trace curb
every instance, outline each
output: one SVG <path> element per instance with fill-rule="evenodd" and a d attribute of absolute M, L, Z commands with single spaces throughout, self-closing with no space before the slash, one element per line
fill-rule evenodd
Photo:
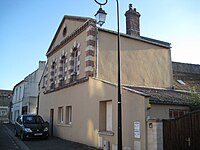
<path fill-rule="evenodd" d="M 25 144 L 16 137 L 15 136 L 11 130 L 5 125 L 3 123 L 3 126 L 6 130 L 8 134 L 14 141 L 21 149 L 22 150 L 30 150 Z"/>

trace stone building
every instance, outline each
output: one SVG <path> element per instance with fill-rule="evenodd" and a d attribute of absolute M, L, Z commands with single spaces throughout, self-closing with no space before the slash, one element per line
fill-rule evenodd
<path fill-rule="evenodd" d="M 0 122 L 9 122 L 9 112 L 10 104 L 12 97 L 12 91 L 10 90 L 0 90 Z"/>
<path fill-rule="evenodd" d="M 14 123 L 17 117 L 22 114 L 36 114 L 37 112 L 38 91 L 38 84 L 40 80 L 45 67 L 45 61 L 39 61 L 39 65 L 38 69 L 33 72 L 27 76 L 20 82 L 14 86 L 13 91 L 12 103 L 11 112 L 11 122 Z"/>
<path fill-rule="evenodd" d="M 189 91 L 194 90 L 197 92 L 200 92 L 200 65 L 196 64 L 191 64 L 175 62 L 172 62 L 173 70 L 173 76 L 174 82 L 173 80 L 174 88 L 176 89 Z"/>
<path fill-rule="evenodd" d="M 69 16 L 65 15 L 60 24 L 46 54 L 48 62 L 40 82 L 39 101 L 39 114 L 50 122 L 50 134 L 61 138 L 86 144 L 92 146 L 102 148 L 108 147 L 113 150 L 117 148 L 117 47 L 117 33 L 113 31 L 97 27 L 94 19 L 85 17 Z M 157 120 L 165 118 L 168 119 L 173 110 L 188 110 L 188 105 L 189 97 L 187 92 L 179 92 L 173 89 L 173 75 L 171 58 L 170 43 L 141 36 L 140 35 L 139 19 L 140 15 L 130 4 L 129 9 L 126 13 L 127 34 L 120 33 L 121 47 L 121 54 L 122 92 L 122 109 L 123 145 L 124 149 L 144 150 L 147 149 L 162 149 L 162 142 L 158 137 L 160 134 L 150 125 L 156 123 L 158 126 Z"/>

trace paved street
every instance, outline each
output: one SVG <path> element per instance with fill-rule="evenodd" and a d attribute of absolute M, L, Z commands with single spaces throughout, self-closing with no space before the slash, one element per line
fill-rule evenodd
<path fill-rule="evenodd" d="M 20 149 L 19 145 L 11 134 L 12 134 L 10 130 L 7 129 L 4 125 L 5 124 L 0 123 L 0 149 L 3 150 L 21 150 L 21 147 Z"/>
<path fill-rule="evenodd" d="M 0 122 L 0 150 L 96 150 L 95 148 L 87 146 L 82 144 L 69 141 L 60 139 L 61 138 L 54 137 L 50 137 L 47 139 L 29 139 L 25 141 L 22 142 L 19 137 L 15 137 L 14 134 L 14 129 L 12 124 L 1 124 Z"/>
<path fill-rule="evenodd" d="M 6 150 L 12 150 L 10 149 L 16 150 L 20 150 L 19 147 L 12 138 L 12 137 L 9 136 L 9 135 L 3 126 L 4 125 L 0 123 L 0 149 L 3 150 L 1 149 Z"/>

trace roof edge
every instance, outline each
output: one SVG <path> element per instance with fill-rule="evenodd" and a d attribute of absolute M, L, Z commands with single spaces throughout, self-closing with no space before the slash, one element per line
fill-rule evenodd
<path fill-rule="evenodd" d="M 142 96 L 149 97 L 151 96 L 142 92 L 138 91 L 125 87 L 122 85 L 122 89 L 123 89 L 130 92 L 141 95 Z M 118 87 L 118 85 L 114 83 L 112 83 L 108 81 L 100 79 L 93 77 L 91 77 L 92 79 L 102 82 L 106 84 L 108 84 L 112 86 Z"/>
<path fill-rule="evenodd" d="M 166 48 L 171 48 L 171 43 L 166 42 L 158 40 L 145 37 L 141 36 L 140 37 L 132 36 L 122 33 L 120 33 L 121 36 L 129 38 L 136 40 L 137 40 L 151 44 L 152 44 Z M 97 27 L 99 28 L 97 29 L 102 31 L 111 33 L 117 35 L 117 32 L 112 30 L 101 28 Z"/>
<path fill-rule="evenodd" d="M 90 20 L 94 21 L 95 19 L 87 17 L 76 16 L 64 15 L 56 31 L 55 35 L 54 35 L 50 45 L 46 53 L 46 56 L 49 54 L 54 42 L 55 42 L 57 35 L 58 35 L 61 28 L 65 20 L 66 19 L 75 20 L 79 20 L 85 23 L 81 26 L 81 27 L 84 26 L 84 25 L 88 20 Z"/>

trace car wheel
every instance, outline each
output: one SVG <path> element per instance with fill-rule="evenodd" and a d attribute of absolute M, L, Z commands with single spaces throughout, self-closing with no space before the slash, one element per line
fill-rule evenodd
<path fill-rule="evenodd" d="M 23 133 L 21 131 L 20 137 L 22 141 L 25 140 L 25 137 Z"/>
<path fill-rule="evenodd" d="M 17 130 L 15 128 L 15 136 L 18 136 Z"/>

